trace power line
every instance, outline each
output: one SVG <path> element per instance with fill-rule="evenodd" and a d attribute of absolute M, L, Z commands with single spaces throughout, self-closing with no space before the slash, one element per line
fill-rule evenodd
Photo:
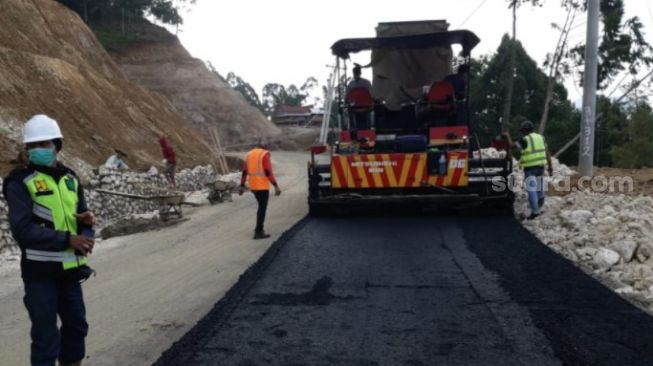
<path fill-rule="evenodd" d="M 570 28 L 570 30 L 574 30 L 584 25 L 586 25 L 587 21 L 586 20 L 582 22 L 577 24 Z"/>
<path fill-rule="evenodd" d="M 480 4 L 465 18 L 465 20 L 456 28 L 459 29 L 476 13 L 484 4 L 485 4 L 487 0 L 482 0 Z"/>
<path fill-rule="evenodd" d="M 623 77 L 621 79 L 613 89 L 608 95 L 607 97 L 609 98 L 610 97 L 614 94 L 626 79 L 627 78 L 629 74 L 628 73 L 624 73 Z"/>

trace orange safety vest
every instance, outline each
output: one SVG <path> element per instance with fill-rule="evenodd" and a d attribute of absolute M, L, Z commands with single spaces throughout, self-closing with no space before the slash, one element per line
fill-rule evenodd
<path fill-rule="evenodd" d="M 263 159 L 269 152 L 266 150 L 259 148 L 255 148 L 246 154 L 246 162 L 247 174 L 249 181 L 250 190 L 257 191 L 269 190 L 270 184 L 263 167 Z"/>

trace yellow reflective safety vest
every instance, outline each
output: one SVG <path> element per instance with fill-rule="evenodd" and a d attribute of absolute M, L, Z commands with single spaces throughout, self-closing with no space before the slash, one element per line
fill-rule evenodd
<path fill-rule="evenodd" d="M 250 190 L 257 191 L 269 190 L 270 186 L 270 182 L 265 174 L 263 163 L 264 157 L 269 153 L 267 150 L 260 148 L 255 148 L 248 152 L 246 156 L 246 165 L 247 175 L 249 180 Z"/>
<path fill-rule="evenodd" d="M 546 152 L 546 144 L 543 136 L 536 133 L 531 133 L 523 138 L 527 141 L 527 147 L 521 151 L 520 164 L 522 168 L 535 167 L 543 167 L 547 165 Z"/>
<path fill-rule="evenodd" d="M 63 175 L 57 184 L 54 178 L 49 175 L 35 171 L 23 179 L 33 203 L 32 213 L 35 221 L 41 225 L 59 231 L 64 231 L 74 235 L 78 235 L 77 221 L 75 216 L 77 212 L 79 183 L 76 177 L 70 174 Z M 29 249 L 25 249 L 25 259 L 29 261 L 44 262 L 60 262 L 64 271 L 76 268 L 88 264 L 88 259 L 84 256 L 76 255 L 73 248 L 69 246 L 66 250 L 58 252 Z"/>

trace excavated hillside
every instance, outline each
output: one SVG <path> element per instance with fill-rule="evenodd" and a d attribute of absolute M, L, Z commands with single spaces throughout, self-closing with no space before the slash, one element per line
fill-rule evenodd
<path fill-rule="evenodd" d="M 107 49 L 124 72 L 133 80 L 168 97 L 180 113 L 190 120 L 198 131 L 205 133 L 210 125 L 217 127 L 223 145 L 231 145 L 252 143 L 258 137 L 270 138 L 281 133 L 280 129 L 264 117 L 260 111 L 249 105 L 241 95 L 229 87 L 227 83 L 208 69 L 204 62 L 191 56 L 176 37 L 163 28 L 146 22 L 129 25 L 129 32 L 133 38 L 127 42 L 116 42 L 106 45 Z"/>
<path fill-rule="evenodd" d="M 2 173 L 6 173 L 9 160 L 16 156 L 19 146 L 21 125 L 30 115 L 45 113 L 59 120 L 65 137 L 64 148 L 64 159 L 78 167 L 101 164 L 116 147 L 129 153 L 128 162 L 134 167 L 143 168 L 162 160 L 157 139 L 159 135 L 166 134 L 177 152 L 180 165 L 186 166 L 208 162 L 208 146 L 203 136 L 186 121 L 166 98 L 148 90 L 129 80 L 104 49 L 93 33 L 76 14 L 57 2 L 49 0 L 2 0 L 0 17 L 0 76 L 0 156 Z"/>

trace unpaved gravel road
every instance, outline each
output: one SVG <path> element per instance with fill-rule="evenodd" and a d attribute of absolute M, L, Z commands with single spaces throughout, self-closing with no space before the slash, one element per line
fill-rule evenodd
<path fill-rule="evenodd" d="M 184 211 L 189 220 L 161 230 L 106 240 L 98 244 L 90 262 L 98 274 L 84 285 L 90 331 L 87 344 L 87 365 L 149 365 L 206 314 L 248 267 L 258 259 L 281 234 L 306 215 L 306 153 L 273 152 L 273 164 L 283 192 L 280 197 L 271 196 L 265 228 L 273 235 L 268 240 L 252 241 L 256 203 L 250 192 L 240 197 L 235 194 L 233 202 Z M 22 303 L 23 291 L 19 271 L 14 268 L 0 272 L 0 366 L 25 365 L 29 363 L 29 319 Z"/>

